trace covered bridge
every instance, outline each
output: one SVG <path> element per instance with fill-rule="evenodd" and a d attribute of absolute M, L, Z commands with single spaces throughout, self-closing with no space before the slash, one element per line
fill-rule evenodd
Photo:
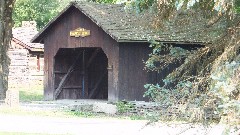
<path fill-rule="evenodd" d="M 167 75 L 168 71 L 157 74 L 156 72 L 148 72 L 144 70 L 144 65 L 143 60 L 147 60 L 148 54 L 152 52 L 148 41 L 149 37 L 155 39 L 168 43 L 174 40 L 165 38 L 170 36 L 167 35 L 159 37 L 159 33 L 148 30 L 141 26 L 137 19 L 136 15 L 126 12 L 123 5 L 106 4 L 102 4 L 83 2 L 72 2 L 68 7 L 63 10 L 60 14 L 51 21 L 31 40 L 36 43 L 44 43 L 44 95 L 46 100 L 63 99 L 106 99 L 110 101 L 127 100 L 148 100 L 142 96 L 146 90 L 143 84 L 152 83 L 157 83 Z M 174 66 L 168 68 L 168 70 L 173 70 Z"/>

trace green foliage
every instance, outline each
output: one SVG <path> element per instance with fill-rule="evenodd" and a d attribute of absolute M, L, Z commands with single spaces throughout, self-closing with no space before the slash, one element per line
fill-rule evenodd
<path fill-rule="evenodd" d="M 118 1 L 116 0 L 88 0 L 90 1 L 100 3 L 116 3 Z"/>
<path fill-rule="evenodd" d="M 190 96 L 193 92 L 193 86 L 192 82 L 188 81 L 181 81 L 173 88 L 168 88 L 164 86 L 161 86 L 157 84 L 156 85 L 150 84 L 146 84 L 144 87 L 148 90 L 144 93 L 144 97 L 148 97 L 153 100 L 153 101 L 158 102 L 163 105 L 169 106 L 174 105 L 185 102 L 186 98 L 190 97 Z"/>
<path fill-rule="evenodd" d="M 132 120 L 146 120 L 146 118 L 144 116 L 140 115 L 131 115 L 128 117 Z"/>
<path fill-rule="evenodd" d="M 233 59 L 240 57 L 239 52 L 240 48 L 239 33 L 239 24 L 240 0 L 229 0 L 225 1 L 221 0 L 167 0 L 162 1 L 140 0 L 134 0 L 132 3 L 133 9 L 138 13 L 146 14 L 154 19 L 146 22 L 151 23 L 153 28 L 158 28 L 160 33 L 165 30 L 169 30 L 170 36 L 177 37 L 188 32 L 184 37 L 196 41 L 192 35 L 199 34 L 201 40 L 212 44 L 203 44 L 206 46 L 190 52 L 182 48 L 153 41 L 151 46 L 153 50 L 145 64 L 147 70 L 165 72 L 169 66 L 176 64 L 182 64 L 169 74 L 163 81 L 163 85 L 155 84 L 146 84 L 145 87 L 147 90 L 144 95 L 150 98 L 151 100 L 167 106 L 167 111 L 172 112 L 171 108 L 175 107 L 180 111 L 176 114 L 176 118 L 183 118 L 188 121 L 193 122 L 202 122 L 206 124 L 209 122 L 217 122 L 221 121 L 230 126 L 240 125 L 240 77 L 240 72 L 239 59 L 234 62 Z M 157 120 L 162 117 L 167 120 L 176 120 L 165 115 L 164 112 L 159 111 L 154 113 L 149 113 L 149 119 L 153 121 Z M 203 35 L 211 34 L 210 42 Z M 172 25 L 180 26 L 180 30 L 173 29 Z M 191 17 L 202 23 L 192 22 Z M 225 22 L 217 26 L 217 22 Z M 214 25 L 220 28 L 221 30 L 214 28 Z M 228 126 L 226 132 L 230 131 Z M 200 13 L 195 17 L 196 12 Z M 229 63 L 224 64 L 227 60 Z M 190 15 L 191 12 L 195 14 Z M 199 15 L 203 16 L 198 18 Z M 207 29 L 212 27 L 213 29 Z M 215 67 L 218 67 L 216 71 Z"/>
<path fill-rule="evenodd" d="M 151 54 L 149 54 L 149 58 L 145 63 L 145 65 L 148 70 L 155 71 L 163 70 L 163 69 L 172 64 L 175 64 L 181 61 L 185 58 L 190 54 L 190 51 L 187 50 L 180 47 L 176 47 L 171 45 L 164 44 L 160 42 L 155 41 L 151 41 L 150 47 L 154 49 L 153 50 Z"/>
<path fill-rule="evenodd" d="M 18 27 L 21 26 L 22 21 L 36 21 L 38 29 L 41 29 L 64 8 L 66 7 L 71 0 L 16 0 L 14 7 L 13 18 L 15 24 L 14 27 Z M 86 0 L 89 1 L 101 3 L 115 3 L 118 1 L 116 0 Z"/>
<path fill-rule="evenodd" d="M 186 12 L 190 13 L 194 10 L 202 11 L 198 13 L 200 13 L 204 15 L 204 19 L 211 19 L 206 23 L 211 23 L 213 24 L 219 21 L 219 18 L 223 17 L 228 17 L 229 20 L 233 20 L 236 16 L 235 14 L 240 11 L 239 10 L 239 0 L 228 0 L 226 1 L 218 0 L 169 0 L 134 0 L 128 5 L 132 5 L 130 7 L 138 13 L 145 13 L 149 15 L 147 16 L 151 16 L 151 19 L 147 20 L 148 23 L 151 23 L 154 28 L 156 28 L 160 29 L 166 27 L 166 24 L 174 22 L 178 15 L 182 13 L 185 14 Z M 182 22 L 178 22 L 183 24 L 188 22 L 190 21 L 184 21 Z M 194 17 L 195 19 L 198 17 Z M 197 30 L 199 29 L 195 29 L 195 31 Z M 189 17 L 191 16 L 190 14 Z"/>
<path fill-rule="evenodd" d="M 208 95 L 212 97 L 214 99 L 216 99 L 217 105 L 216 103 L 218 113 L 222 116 L 231 116 L 231 120 L 232 120 L 231 124 L 240 124 L 240 119 L 239 121 L 240 113 L 240 86 L 240 82 L 239 78 L 240 72 L 240 64 L 234 61 L 230 63 L 227 63 L 221 66 L 215 71 L 211 74 L 211 83 L 209 93 Z"/>
<path fill-rule="evenodd" d="M 235 0 L 235 4 L 234 7 L 237 13 L 240 13 L 240 0 Z"/>
<path fill-rule="evenodd" d="M 143 97 L 144 95 L 144 97 L 148 97 L 151 99 L 149 100 L 155 101 L 157 98 L 159 94 L 160 87 L 157 83 L 156 85 L 151 84 L 147 84 L 143 86 L 148 90 L 144 93 Z"/>
<path fill-rule="evenodd" d="M 14 8 L 13 17 L 15 24 L 14 26 L 17 27 L 21 26 L 21 22 L 24 21 L 36 21 L 39 29 L 44 27 L 50 20 L 51 19 L 57 15 L 60 10 L 67 4 L 68 0 L 61 1 L 57 0 L 16 0 Z"/>
<path fill-rule="evenodd" d="M 209 85 L 208 89 L 203 91 L 199 90 L 199 84 L 201 84 L 201 78 L 195 79 L 198 77 L 191 77 L 183 81 L 178 82 L 172 87 L 168 87 L 168 84 L 172 84 L 170 80 L 165 80 L 165 84 L 163 86 L 150 84 L 146 84 L 145 87 L 147 90 L 144 95 L 149 97 L 154 101 L 171 108 L 171 106 L 179 106 L 177 107 L 184 106 L 181 111 L 180 108 L 177 118 L 189 118 L 184 120 L 192 121 L 196 121 L 205 123 L 212 122 L 219 122 L 220 118 L 222 122 L 231 126 L 240 125 L 240 118 L 240 82 L 239 78 L 240 72 L 240 63 L 233 61 L 231 63 L 227 62 L 227 63 L 219 67 L 211 73 L 210 78 L 206 78 Z M 164 116 L 164 119 L 172 119 Z M 149 115 L 155 117 L 153 113 Z M 156 115 L 161 112 L 157 112 Z M 156 118 L 162 118 L 158 116 Z"/>
<path fill-rule="evenodd" d="M 94 117 L 94 114 L 91 112 L 77 111 L 68 111 L 67 113 L 70 115 L 78 117 Z"/>
<path fill-rule="evenodd" d="M 135 8 L 138 13 L 139 13 L 149 8 L 153 7 L 153 4 L 156 2 L 153 0 L 136 0 L 132 2 L 131 5 Z"/>
<path fill-rule="evenodd" d="M 238 8 L 240 4 L 240 1 L 238 0 L 220 1 L 222 0 L 200 0 L 202 1 L 196 0 L 167 0 L 163 1 L 147 0 L 136 0 L 132 1 L 134 7 L 136 7 L 138 11 L 143 11 L 147 9 L 151 8 L 155 6 L 158 10 L 162 10 L 163 9 L 167 11 L 172 11 L 182 9 L 196 8 L 200 8 L 203 10 L 210 11 L 215 9 L 221 12 L 225 12 L 231 8 L 233 7 Z"/>
<path fill-rule="evenodd" d="M 126 101 L 120 101 L 116 103 L 117 109 L 119 114 L 120 113 L 121 114 L 130 112 L 134 107 L 135 106 L 131 103 Z"/>

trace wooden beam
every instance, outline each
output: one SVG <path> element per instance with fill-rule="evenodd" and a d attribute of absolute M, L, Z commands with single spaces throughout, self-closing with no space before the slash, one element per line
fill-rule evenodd
<path fill-rule="evenodd" d="M 95 97 L 97 93 L 96 90 L 102 81 L 104 77 L 108 72 L 108 70 L 106 70 L 100 77 L 99 79 L 92 90 L 89 96 L 90 99 L 94 97 L 94 95 Z"/>
<path fill-rule="evenodd" d="M 100 50 L 100 48 L 97 48 L 92 54 L 87 63 L 86 68 L 88 68 L 91 64 L 94 59 L 97 55 Z"/>
<path fill-rule="evenodd" d="M 66 82 L 66 81 L 69 77 L 69 76 L 72 72 L 77 63 L 77 62 L 79 59 L 81 55 L 81 53 L 79 53 L 79 54 L 71 66 L 68 70 L 67 72 L 62 79 L 54 93 L 54 95 L 55 101 L 61 92 L 62 90 L 62 89 Z"/>
<path fill-rule="evenodd" d="M 66 87 L 62 87 L 62 89 L 82 89 L 82 86 L 64 86 Z"/>
<path fill-rule="evenodd" d="M 85 96 L 85 50 L 83 51 L 82 64 L 83 75 L 82 78 L 82 94 L 81 95 L 83 99 Z"/>

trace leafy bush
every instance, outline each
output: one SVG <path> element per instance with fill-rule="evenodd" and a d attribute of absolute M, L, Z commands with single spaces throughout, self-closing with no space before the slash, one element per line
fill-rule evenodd
<path fill-rule="evenodd" d="M 160 104 L 166 105 L 168 106 L 181 103 L 185 101 L 190 95 L 193 91 L 192 90 L 192 82 L 188 81 L 181 81 L 173 88 L 168 88 L 164 86 L 160 86 L 159 84 L 154 85 L 152 84 L 146 84 L 144 87 L 148 90 L 144 93 L 144 97 L 148 97 L 152 100 L 158 102 L 160 102 Z"/>
<path fill-rule="evenodd" d="M 129 113 L 134 107 L 135 106 L 131 103 L 126 101 L 120 101 L 116 103 L 117 108 L 118 112 L 118 113 L 122 114 L 125 113 Z"/>
<path fill-rule="evenodd" d="M 178 82 L 175 87 L 172 88 L 166 87 L 166 85 L 161 86 L 157 84 L 156 85 L 150 84 L 146 84 L 145 87 L 147 90 L 144 95 L 149 97 L 154 101 L 158 102 L 171 108 L 171 106 L 178 106 L 180 112 L 178 116 L 184 118 L 189 121 L 202 122 L 206 123 L 211 122 L 219 122 L 219 119 L 223 123 L 233 126 L 240 124 L 240 64 L 234 61 L 233 62 L 224 64 L 212 72 L 209 79 L 209 87 L 204 91 L 200 91 L 198 87 L 197 87 L 201 81 L 197 79 L 192 79 Z M 169 119 L 169 118 L 163 115 L 164 119 Z M 181 106 L 185 106 L 182 109 Z"/>
<path fill-rule="evenodd" d="M 211 80 L 210 87 L 208 95 L 217 100 L 216 104 L 218 113 L 222 116 L 225 116 L 229 118 L 222 122 L 227 122 L 228 124 L 230 119 L 230 124 L 240 124 L 240 95 L 239 97 L 240 91 L 240 64 L 234 61 L 230 63 L 228 62 L 220 67 L 211 74 Z"/>

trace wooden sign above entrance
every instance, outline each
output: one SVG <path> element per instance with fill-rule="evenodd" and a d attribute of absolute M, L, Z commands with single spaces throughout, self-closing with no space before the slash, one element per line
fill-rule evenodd
<path fill-rule="evenodd" d="M 73 37 L 85 37 L 90 35 L 90 30 L 87 30 L 83 28 L 80 27 L 72 31 L 70 31 L 70 36 Z"/>

